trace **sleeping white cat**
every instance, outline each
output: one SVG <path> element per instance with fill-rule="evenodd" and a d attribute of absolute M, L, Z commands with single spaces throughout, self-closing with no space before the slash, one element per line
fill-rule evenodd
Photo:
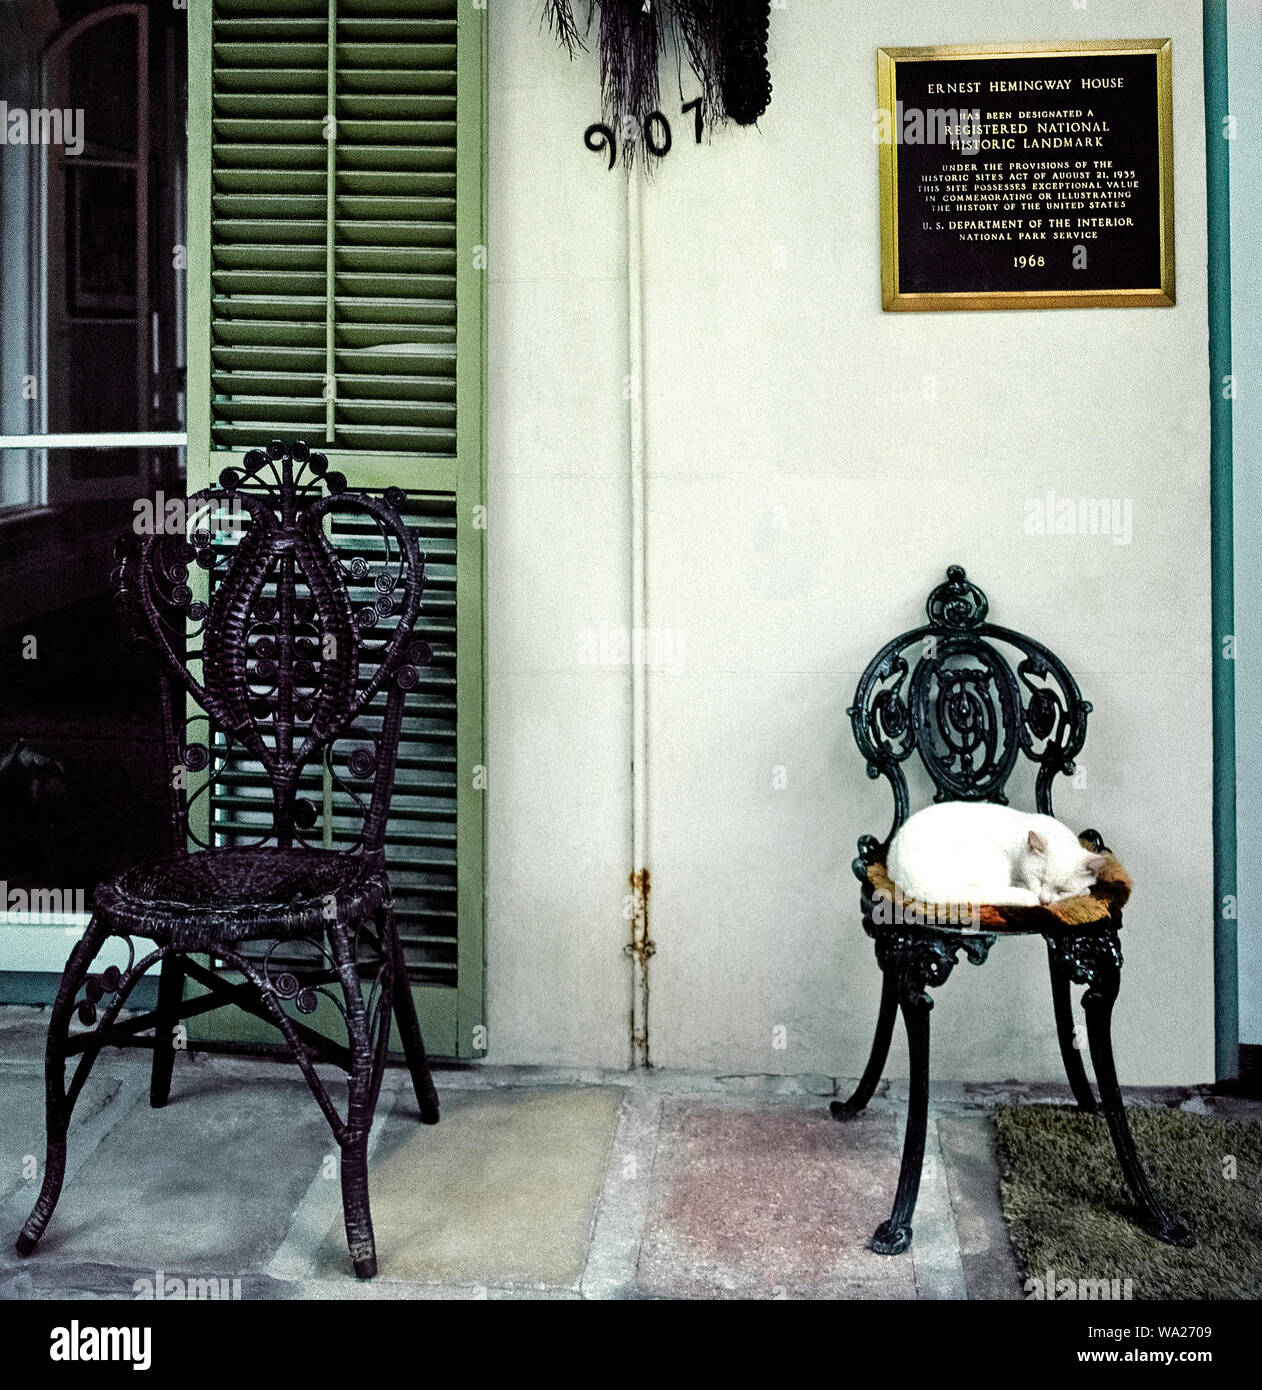
<path fill-rule="evenodd" d="M 988 803 L 946 802 L 933 805 L 911 816 L 894 837 L 887 859 L 888 874 L 905 896 L 931 903 L 976 903 L 1001 905 L 1049 905 L 1089 891 L 1106 857 L 1084 849 L 1070 829 L 1053 818 Z"/>

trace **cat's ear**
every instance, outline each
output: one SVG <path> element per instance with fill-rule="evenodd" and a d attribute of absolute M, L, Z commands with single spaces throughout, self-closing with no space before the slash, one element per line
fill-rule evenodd
<path fill-rule="evenodd" d="M 1084 860 L 1084 869 L 1091 874 L 1097 875 L 1106 862 L 1106 856 L 1097 853 L 1087 854 Z"/>
<path fill-rule="evenodd" d="M 1048 847 L 1046 838 L 1041 835 L 1037 832 L 1031 829 L 1028 833 L 1027 840 L 1027 848 L 1032 853 L 1041 855 L 1045 855 Z"/>

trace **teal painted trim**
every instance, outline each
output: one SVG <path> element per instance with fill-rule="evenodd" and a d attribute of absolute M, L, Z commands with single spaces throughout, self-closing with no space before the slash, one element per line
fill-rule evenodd
<path fill-rule="evenodd" d="M 51 1006 L 55 999 L 61 979 L 59 974 L 47 972 L 0 971 L 0 1003 L 20 1005 Z M 128 999 L 128 1009 L 144 1012 L 155 1008 L 157 999 L 157 977 L 145 977 L 138 982 Z"/>
<path fill-rule="evenodd" d="M 1232 374 L 1229 196 L 1229 142 L 1223 135 L 1223 120 L 1229 111 L 1226 0 L 1204 0 L 1204 61 L 1208 226 L 1208 301 L 1211 425 L 1211 530 L 1214 754 L 1213 787 L 1215 904 L 1214 909 L 1215 1061 L 1218 1080 L 1237 1076 L 1239 1067 L 1239 1020 L 1236 915 L 1224 916 L 1224 899 L 1236 899 L 1235 665 L 1224 656 L 1224 639 L 1234 633 L 1233 474 L 1232 403 L 1223 393 L 1224 379 Z"/>

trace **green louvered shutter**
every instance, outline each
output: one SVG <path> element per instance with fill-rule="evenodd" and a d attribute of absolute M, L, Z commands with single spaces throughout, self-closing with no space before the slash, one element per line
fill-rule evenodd
<path fill-rule="evenodd" d="M 418 630 L 434 648 L 434 664 L 409 694 L 387 845 L 400 925 L 427 1044 L 440 1055 L 479 1056 L 483 1018 L 483 795 L 481 790 L 483 673 L 483 498 L 485 11 L 456 0 L 214 0 L 190 9 L 189 488 L 204 486 L 246 451 L 278 436 L 320 447 L 355 488 L 401 487 L 427 563 L 427 591 Z M 258 818 L 259 770 L 243 763 L 218 780 L 209 801 L 214 834 L 224 844 Z M 344 832 L 334 794 L 325 789 L 326 842 L 336 845 Z M 334 530 L 338 548 L 364 555 L 370 536 Z M 256 1024 L 243 1016 L 232 1020 L 232 1037 L 255 1036 Z M 205 1026 L 224 1034 L 224 1014 Z"/>

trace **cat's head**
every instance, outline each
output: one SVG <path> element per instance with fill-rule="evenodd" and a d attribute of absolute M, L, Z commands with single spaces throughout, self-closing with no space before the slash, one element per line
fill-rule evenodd
<path fill-rule="evenodd" d="M 1025 886 L 1037 895 L 1041 904 L 1050 905 L 1072 897 L 1088 893 L 1105 861 L 1104 855 L 1088 851 L 1076 844 L 1060 844 L 1030 829 L 1020 867 L 1020 877 Z"/>

